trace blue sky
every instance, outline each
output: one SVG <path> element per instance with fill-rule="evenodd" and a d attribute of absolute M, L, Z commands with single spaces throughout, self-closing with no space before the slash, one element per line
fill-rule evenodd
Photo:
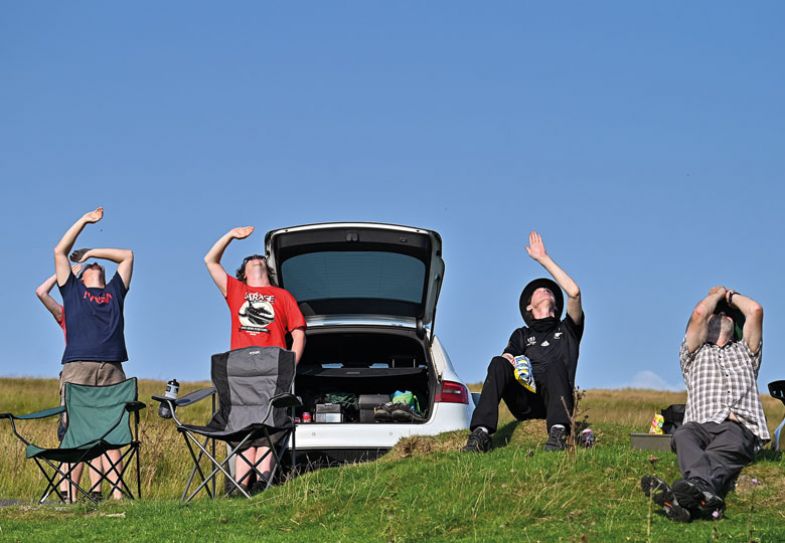
<path fill-rule="evenodd" d="M 129 374 L 153 378 L 208 379 L 209 355 L 229 348 L 229 315 L 201 260 L 213 242 L 232 226 L 255 224 L 258 232 L 228 249 L 223 262 L 232 269 L 245 254 L 260 251 L 265 230 L 304 223 L 351 220 L 390 222 L 436 229 L 443 235 L 446 269 L 436 328 L 462 378 L 475 383 L 521 321 L 516 300 L 525 282 L 544 273 L 523 251 L 529 229 L 539 229 L 551 254 L 582 286 L 587 320 L 577 383 L 586 388 L 644 385 L 680 388 L 677 349 L 691 308 L 714 284 L 724 284 L 759 300 L 766 310 L 761 385 L 783 376 L 785 305 L 781 288 L 785 146 L 784 4 L 777 2 L 613 3 L 318 2 L 4 3 L 0 10 L 0 203 L 3 299 L 1 375 L 56 376 L 63 345 L 62 334 L 34 296 L 34 288 L 53 271 L 52 247 L 77 217 L 101 204 L 107 211 L 103 222 L 85 231 L 78 245 L 131 247 L 136 253 L 135 274 L 126 309 Z"/>

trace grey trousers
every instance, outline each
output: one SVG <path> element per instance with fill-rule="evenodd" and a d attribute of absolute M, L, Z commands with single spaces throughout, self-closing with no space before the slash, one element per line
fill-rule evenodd
<path fill-rule="evenodd" d="M 727 420 L 721 423 L 709 422 L 705 423 L 689 422 L 678 428 L 673 434 L 671 445 L 673 450 L 677 455 L 682 476 L 686 479 L 700 479 L 721 498 L 725 496 L 743 467 L 752 462 L 759 439 L 741 424 Z"/>

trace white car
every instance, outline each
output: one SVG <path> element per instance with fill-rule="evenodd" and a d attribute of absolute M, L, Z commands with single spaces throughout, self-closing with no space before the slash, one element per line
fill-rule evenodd
<path fill-rule="evenodd" d="M 265 252 L 278 285 L 293 293 L 307 321 L 307 345 L 298 367 L 294 391 L 305 403 L 298 415 L 314 422 L 298 424 L 295 437 L 298 456 L 306 455 L 309 460 L 341 461 L 376 457 L 395 445 L 403 436 L 431 435 L 468 428 L 474 405 L 471 395 L 455 371 L 444 348 L 434 334 L 436 306 L 444 275 L 441 237 L 434 231 L 411 227 L 373 223 L 327 223 L 279 229 L 266 233 Z M 378 422 L 373 416 L 373 408 L 396 391 L 410 391 L 418 398 L 420 420 Z M 334 398 L 343 398 L 344 404 L 338 409 Z M 356 400 L 360 408 L 349 405 Z"/>

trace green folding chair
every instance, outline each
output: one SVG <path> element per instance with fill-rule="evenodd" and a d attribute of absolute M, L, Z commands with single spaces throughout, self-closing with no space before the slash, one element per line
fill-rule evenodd
<path fill-rule="evenodd" d="M 64 405 L 25 415 L 15 415 L 11 413 L 0 413 L 0 419 L 9 419 L 14 433 L 26 446 L 26 458 L 34 460 L 47 481 L 47 486 L 38 503 L 43 503 L 53 492 L 63 503 L 67 499 L 59 489 L 60 482 L 67 481 L 80 493 L 95 503 L 98 499 L 72 479 L 71 475 L 76 466 L 83 462 L 102 475 L 98 485 L 104 480 L 131 500 L 134 496 L 123 478 L 130 464 L 135 460 L 136 484 L 136 497 L 141 497 L 138 427 L 140 410 L 147 406 L 137 400 L 137 378 L 131 378 L 122 382 L 106 386 L 95 386 L 64 383 Z M 15 421 L 49 418 L 65 412 L 67 416 L 67 428 L 58 448 L 46 448 L 33 444 L 18 432 Z M 117 464 L 109 458 L 110 468 L 106 474 L 90 462 L 102 457 L 108 450 L 120 450 L 121 454 Z M 116 482 L 110 480 L 109 475 L 118 477 Z M 133 429 L 130 417 L 132 412 L 134 416 Z"/>

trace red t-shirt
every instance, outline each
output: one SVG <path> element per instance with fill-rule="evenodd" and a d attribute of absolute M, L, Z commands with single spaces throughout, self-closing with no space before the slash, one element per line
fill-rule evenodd
<path fill-rule="evenodd" d="M 231 315 L 231 350 L 254 346 L 276 346 L 286 349 L 286 333 L 296 329 L 306 327 L 305 320 L 294 297 L 286 290 L 274 286 L 262 287 L 251 287 L 227 274 L 227 290 L 226 299 Z"/>

